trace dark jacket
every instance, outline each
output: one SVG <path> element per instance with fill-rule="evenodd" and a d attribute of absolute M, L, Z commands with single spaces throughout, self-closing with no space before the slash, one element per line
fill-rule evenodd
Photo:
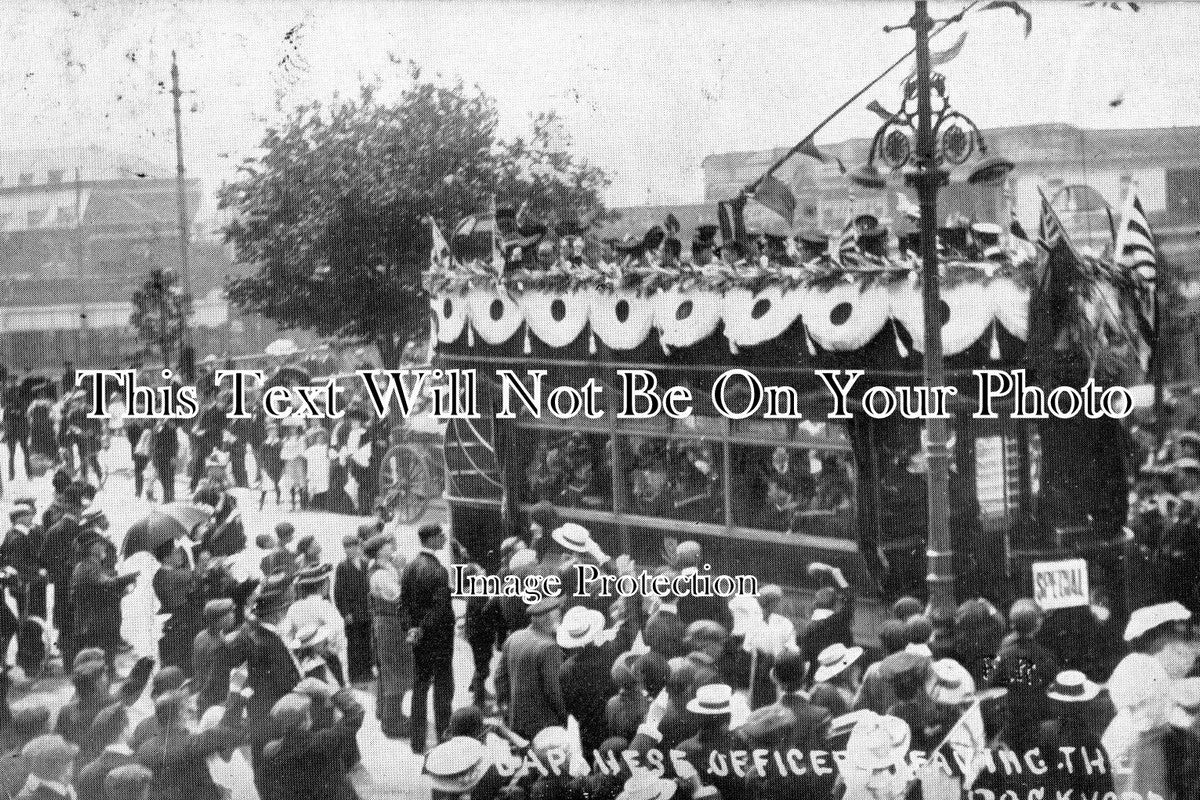
<path fill-rule="evenodd" d="M 150 796 L 152 800 L 221 800 L 223 794 L 210 776 L 207 760 L 210 756 L 241 745 L 244 740 L 244 732 L 239 720 L 241 709 L 232 699 L 220 724 L 209 731 L 191 733 L 185 728 L 176 724 L 161 726 L 157 734 L 138 749 L 136 758 L 139 763 L 154 773 Z"/>
<path fill-rule="evenodd" d="M 448 572 L 438 559 L 423 550 L 404 569 L 400 578 L 401 591 L 400 602 L 412 626 L 421 629 L 420 638 L 413 646 L 414 658 L 420 659 L 424 655 L 431 657 L 448 657 L 453 650 L 456 619 L 452 605 Z"/>
<path fill-rule="evenodd" d="M 795 693 L 787 693 L 779 696 L 775 704 L 792 710 L 796 720 L 789 739 L 790 746 L 806 752 L 826 749 L 827 734 L 832 715 L 823 707 L 813 705 L 805 696 Z"/>
<path fill-rule="evenodd" d="M 334 580 L 333 601 L 337 609 L 348 625 L 355 624 L 364 624 L 368 621 L 369 605 L 369 580 L 366 561 L 359 567 L 346 560 L 336 566 Z"/>
<path fill-rule="evenodd" d="M 136 573 L 122 576 L 89 558 L 81 562 L 75 567 L 70 587 L 70 595 L 74 613 L 74 635 L 81 644 L 106 648 L 115 647 L 120 640 L 121 612 L 121 599 L 125 589 L 137 579 Z"/>
<path fill-rule="evenodd" d="M 357 800 L 358 796 L 346 773 L 347 754 L 354 750 L 356 738 L 364 718 L 364 709 L 355 701 L 350 690 L 341 690 L 331 700 L 342 716 L 330 727 L 294 733 L 268 746 L 256 776 L 256 783 L 261 793 L 261 800 Z"/>
<path fill-rule="evenodd" d="M 260 743 L 267 741 L 269 712 L 279 699 L 293 690 L 301 679 L 293 658 L 279 635 L 265 627 L 262 623 L 251 621 L 244 624 L 229 647 L 230 667 L 235 668 L 243 664 L 248 665 L 247 685 L 254 692 L 247 704 L 252 739 Z"/>
<path fill-rule="evenodd" d="M 264 576 L 269 576 L 278 572 L 285 572 L 290 576 L 294 575 L 299 567 L 299 560 L 297 555 L 284 547 L 278 547 L 263 557 L 260 562 L 260 567 Z"/>
<path fill-rule="evenodd" d="M 496 693 L 499 702 L 509 704 L 510 728 L 528 739 L 544 728 L 565 725 L 567 714 L 558 675 L 562 664 L 561 650 L 553 638 L 529 627 L 509 635 L 504 645 L 495 681 Z"/>
<path fill-rule="evenodd" d="M 643 638 L 647 646 L 653 651 L 667 659 L 687 655 L 687 650 L 683 641 L 686 630 L 684 625 L 678 614 L 668 611 L 658 610 L 650 616 L 643 631 Z"/>

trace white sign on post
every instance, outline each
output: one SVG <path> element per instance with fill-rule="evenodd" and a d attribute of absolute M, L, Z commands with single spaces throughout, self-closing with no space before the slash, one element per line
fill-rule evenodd
<path fill-rule="evenodd" d="M 1061 561 L 1032 563 L 1032 570 L 1034 601 L 1044 610 L 1051 610 L 1089 605 L 1088 563 L 1083 559 L 1072 559 Z"/>

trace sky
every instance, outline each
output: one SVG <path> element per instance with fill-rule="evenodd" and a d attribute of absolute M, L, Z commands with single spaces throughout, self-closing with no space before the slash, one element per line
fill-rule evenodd
<path fill-rule="evenodd" d="M 788 146 L 913 45 L 911 30 L 883 33 L 883 25 L 905 23 L 913 5 L 899 2 L 654 2 L 565 2 L 184 2 L 44 0 L 6 3 L 0 11 L 0 129 L 9 148 L 98 144 L 173 166 L 175 156 L 169 85 L 170 52 L 177 51 L 182 76 L 184 143 L 188 173 L 203 180 L 207 196 L 200 215 L 216 211 L 210 193 L 256 150 L 265 129 L 298 104 L 353 94 L 364 80 L 378 75 L 386 86 L 401 86 L 406 73 L 390 59 L 413 59 L 429 73 L 476 84 L 496 99 L 504 136 L 528 132 L 533 114 L 552 109 L 562 116 L 573 149 L 605 169 L 613 181 L 606 198 L 611 206 L 695 202 L 704 197 L 700 161 L 710 153 Z M 1040 122 L 1123 128 L 1200 124 L 1200 95 L 1195 82 L 1200 3 L 1143 2 L 1139 13 L 1084 6 L 1079 2 L 1028 2 L 1034 29 L 1027 39 L 1020 19 L 1007 9 L 969 14 L 960 27 L 969 32 L 960 56 L 943 68 L 953 104 L 984 128 Z M 870 135 L 879 122 L 864 106 L 872 98 L 897 107 L 906 63 L 816 136 L 818 143 Z M 933 2 L 932 16 L 949 17 L 965 4 Z M 935 39 L 934 50 L 951 44 L 957 32 Z"/>

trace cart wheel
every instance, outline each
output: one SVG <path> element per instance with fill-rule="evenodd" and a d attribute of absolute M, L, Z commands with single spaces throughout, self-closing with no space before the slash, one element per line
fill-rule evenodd
<path fill-rule="evenodd" d="M 403 524 L 411 524 L 420 519 L 428 507 L 431 497 L 435 490 L 430 472 L 421 453 L 408 445 L 398 445 L 388 451 L 381 466 L 380 483 L 385 506 L 394 518 Z"/>

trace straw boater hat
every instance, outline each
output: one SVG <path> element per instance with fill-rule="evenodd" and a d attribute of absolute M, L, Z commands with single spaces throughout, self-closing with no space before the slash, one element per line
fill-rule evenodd
<path fill-rule="evenodd" d="M 677 782 L 669 779 L 656 777 L 653 773 L 647 770 L 636 770 L 627 780 L 617 800 L 672 800 L 678 788 Z"/>
<path fill-rule="evenodd" d="M 587 529 L 576 523 L 567 522 L 556 529 L 551 534 L 553 540 L 567 550 L 578 553 L 586 553 L 591 542 L 591 536 Z"/>
<path fill-rule="evenodd" d="M 290 650 L 300 650 L 315 647 L 329 640 L 330 632 L 327 625 L 316 622 L 305 620 L 303 624 L 297 625 L 288 643 Z"/>
<path fill-rule="evenodd" d="M 1077 670 L 1066 670 L 1058 673 L 1054 681 L 1046 690 L 1047 698 L 1063 702 L 1086 702 L 1093 699 L 1099 694 L 1101 687 L 1087 678 L 1083 673 Z"/>
<path fill-rule="evenodd" d="M 867 710 L 859 719 L 850 733 L 846 746 L 846 757 L 852 766 L 871 771 L 890 768 L 902 763 L 908 752 L 911 740 L 911 731 L 908 724 L 897 717 L 880 715 Z"/>
<path fill-rule="evenodd" d="M 1170 601 L 1137 609 L 1132 612 L 1124 632 L 1124 640 L 1128 642 L 1138 638 L 1157 627 L 1168 624 L 1188 621 L 1191 617 L 1191 612 L 1178 601 Z"/>
<path fill-rule="evenodd" d="M 436 791 L 457 795 L 468 792 L 476 786 L 486 773 L 490 765 L 484 745 L 476 739 L 464 736 L 456 736 L 434 747 L 425 757 L 423 769 L 423 773 L 429 778 L 432 788 Z"/>
<path fill-rule="evenodd" d="M 606 620 L 602 612 L 581 606 L 574 606 L 565 613 L 556 633 L 556 638 L 559 646 L 565 649 L 574 649 L 583 647 L 596 641 L 597 637 L 604 631 Z"/>
<path fill-rule="evenodd" d="M 953 659 L 947 658 L 933 663 L 926 685 L 926 692 L 934 702 L 945 705 L 957 705 L 971 698 L 975 691 L 974 681 L 967 669 Z"/>
<path fill-rule="evenodd" d="M 818 666 L 814 674 L 814 681 L 818 683 L 829 680 L 845 670 L 857 661 L 864 653 L 863 648 L 856 646 L 847 648 L 844 644 L 839 642 L 826 647 L 818 656 Z"/>
<path fill-rule="evenodd" d="M 731 702 L 732 698 L 732 689 L 729 685 L 721 683 L 715 683 L 702 686 L 697 689 L 695 697 L 687 703 L 686 710 L 696 715 L 715 715 L 730 714 L 732 710 Z"/>

